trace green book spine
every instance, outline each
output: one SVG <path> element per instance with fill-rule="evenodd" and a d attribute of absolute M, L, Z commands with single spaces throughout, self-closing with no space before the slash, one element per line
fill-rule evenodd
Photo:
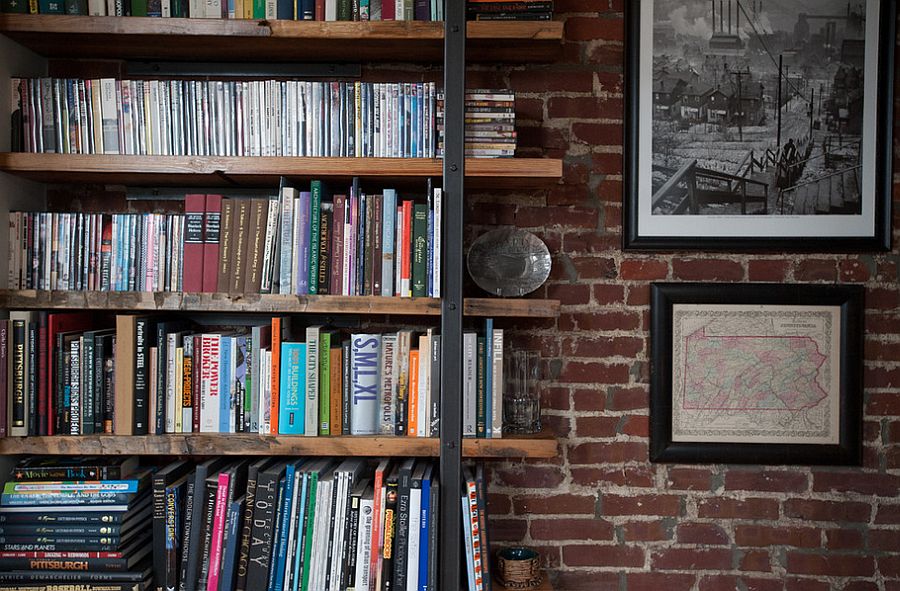
<path fill-rule="evenodd" d="M 318 292 L 317 283 L 319 260 L 320 219 L 321 213 L 322 191 L 322 181 L 313 180 L 311 184 L 310 217 L 310 238 L 309 251 L 310 255 L 309 266 L 309 281 L 308 294 L 315 294 Z"/>
<path fill-rule="evenodd" d="M 330 435 L 330 361 L 331 333 L 325 331 L 321 331 L 319 339 L 319 435 Z"/>
<path fill-rule="evenodd" d="M 131 4 L 132 6 L 132 16 L 141 16 L 146 17 L 148 14 L 148 0 L 132 0 Z"/>
<path fill-rule="evenodd" d="M 266 19 L 265 0 L 252 0 L 252 14 L 254 20 Z M 251 0 L 244 0 L 249 1 Z"/>
<path fill-rule="evenodd" d="M 353 20 L 352 15 L 352 0 L 338 0 L 337 11 L 337 21 L 348 21 Z"/>
<path fill-rule="evenodd" d="M 426 297 L 427 271 L 427 232 L 428 208 L 427 204 L 415 203 L 413 213 L 413 223 L 412 252 L 413 256 L 412 273 L 412 297 Z"/>
<path fill-rule="evenodd" d="M 40 14 L 65 14 L 65 7 L 62 0 L 39 0 L 39 8 Z M 23 0 L 9 0 L 10 2 L 15 3 L 21 8 L 21 10 L 17 10 L 14 12 L 25 12 L 27 9 L 27 3 Z"/>
<path fill-rule="evenodd" d="M 305 515 L 304 520 L 307 524 L 305 537 L 308 542 L 304 545 L 302 563 L 304 565 L 302 577 L 301 591 L 309 591 L 309 581 L 311 568 L 305 565 L 310 565 L 310 560 L 312 545 L 311 541 L 313 538 L 313 529 L 315 514 L 316 497 L 318 478 L 318 473 L 312 470 L 309 475 L 310 482 L 309 487 L 309 501 L 307 511 L 308 519 Z"/>
<path fill-rule="evenodd" d="M 87 15 L 87 4 L 86 0 L 65 0 L 65 13 L 71 15 Z"/>
<path fill-rule="evenodd" d="M 476 353 L 476 438 L 486 438 L 486 413 L 485 380 L 485 347 L 486 349 L 485 337 L 477 336 Z"/>

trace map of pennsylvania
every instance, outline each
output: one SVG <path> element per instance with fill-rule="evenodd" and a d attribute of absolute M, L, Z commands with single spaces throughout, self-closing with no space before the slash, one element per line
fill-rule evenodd
<path fill-rule="evenodd" d="M 677 305 L 673 311 L 673 441 L 733 441 L 829 443 L 837 441 L 837 385 L 834 334 L 836 310 L 823 307 L 741 306 Z"/>

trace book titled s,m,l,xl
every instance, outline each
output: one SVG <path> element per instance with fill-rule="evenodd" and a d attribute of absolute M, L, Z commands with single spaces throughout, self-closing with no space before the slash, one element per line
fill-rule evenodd
<path fill-rule="evenodd" d="M 380 424 L 378 420 L 379 360 L 382 339 L 380 334 L 352 334 L 351 341 L 350 380 L 351 411 L 350 415 L 352 435 L 372 435 L 380 432 Z"/>

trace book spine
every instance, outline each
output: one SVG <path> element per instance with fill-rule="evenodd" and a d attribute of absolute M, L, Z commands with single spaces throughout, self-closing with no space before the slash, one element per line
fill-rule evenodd
<path fill-rule="evenodd" d="M 310 236 L 309 240 L 310 244 L 310 255 L 308 269 L 309 284 L 307 293 L 312 294 L 318 293 L 317 286 L 317 282 L 313 279 L 318 277 L 318 273 L 319 253 L 318 244 L 320 233 L 321 205 L 323 197 L 322 181 L 314 180 L 311 184 L 310 213 Z"/>
<path fill-rule="evenodd" d="M 381 335 L 373 334 L 354 334 L 351 338 L 351 402 L 350 418 L 352 435 L 373 435 L 379 432 L 377 425 L 378 409 L 378 395 L 379 381 L 378 376 L 379 356 L 381 345 Z"/>
<path fill-rule="evenodd" d="M 305 425 L 306 387 L 308 378 L 306 365 L 307 355 L 307 343 L 281 343 L 281 380 L 280 384 L 281 398 L 279 410 L 278 434 L 301 435 L 305 433 Z"/>
<path fill-rule="evenodd" d="M 476 409 L 476 437 L 481 438 L 486 437 L 486 410 L 485 381 L 485 337 L 478 336 L 476 342 L 475 362 L 476 368 L 476 389 L 475 393 Z"/>
<path fill-rule="evenodd" d="M 213 521 L 206 589 L 210 591 L 218 590 L 218 586 L 221 569 L 221 563 L 226 513 L 230 501 L 229 497 L 231 474 L 227 471 L 223 471 L 218 476 L 218 483 Z"/>
<path fill-rule="evenodd" d="M 305 395 L 303 421 L 303 434 L 307 436 L 316 436 L 318 432 L 319 394 L 319 367 L 320 359 L 319 338 L 321 326 L 307 327 L 306 334 L 305 351 L 306 355 L 304 360 L 305 368 L 300 368 L 305 371 L 305 378 L 304 389 L 300 391 Z"/>
<path fill-rule="evenodd" d="M 220 239 L 221 233 L 222 195 L 206 195 L 203 231 L 203 256 L 202 271 L 203 275 L 202 292 L 215 292 L 217 287 L 218 262 L 220 257 Z"/>
<path fill-rule="evenodd" d="M 239 547 L 236 576 L 235 591 L 246 591 L 249 568 L 249 561 L 254 512 L 256 504 L 257 485 L 259 476 L 259 464 L 251 464 L 248 468 L 246 491 L 243 521 L 241 525 L 241 538 Z"/>
<path fill-rule="evenodd" d="M 203 291 L 204 263 L 203 257 L 204 243 L 204 212 L 206 196 L 201 194 L 187 194 L 185 198 L 185 228 L 183 252 L 184 268 L 183 291 L 191 293 L 198 293 Z"/>

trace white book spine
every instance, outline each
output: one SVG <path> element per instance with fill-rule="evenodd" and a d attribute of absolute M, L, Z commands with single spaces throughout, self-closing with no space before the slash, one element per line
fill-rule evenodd
<path fill-rule="evenodd" d="M 281 228 L 280 237 L 281 243 L 280 272 L 278 293 L 283 295 L 291 293 L 291 275 L 293 252 L 293 234 L 294 196 L 295 190 L 291 188 L 284 188 L 282 192 L 281 201 Z"/>
<path fill-rule="evenodd" d="M 220 389 L 219 376 L 220 354 L 220 335 L 214 334 L 204 334 L 201 338 L 200 365 L 200 432 L 216 433 L 219 429 L 219 401 Z"/>
<path fill-rule="evenodd" d="M 371 538 L 374 521 L 374 499 L 361 499 L 360 504 L 355 579 L 355 589 L 362 591 L 368 591 L 371 587 L 369 583 L 369 576 L 372 546 L 371 545 Z"/>
<path fill-rule="evenodd" d="M 472 532 L 469 515 L 469 503 L 467 495 L 460 496 L 461 502 L 462 517 L 464 533 L 467 569 L 468 591 L 476 591 L 473 554 L 472 545 Z"/>
<path fill-rule="evenodd" d="M 379 361 L 382 337 L 378 334 L 351 334 L 350 386 L 351 406 L 350 414 L 352 435 L 373 435 L 377 433 L 379 428 L 377 424 L 378 411 L 377 406 L 378 402 L 379 368 Z"/>
<path fill-rule="evenodd" d="M 407 585 L 406 590 L 399 591 L 420 591 L 418 583 L 420 539 L 422 489 L 419 487 L 410 489 L 409 512 L 409 524 L 407 558 Z"/>
<path fill-rule="evenodd" d="M 502 400 L 504 388 L 503 378 L 504 374 L 504 358 L 503 354 L 504 340 L 504 333 L 503 329 L 493 329 L 492 342 L 492 361 L 491 365 L 492 377 L 492 390 L 491 394 L 492 408 L 492 413 L 491 436 L 497 438 L 502 437 L 503 422 L 502 411 Z"/>
<path fill-rule="evenodd" d="M 271 433 L 270 407 L 271 407 L 271 367 L 272 355 L 270 350 L 265 350 L 260 357 L 261 361 L 259 369 L 260 395 L 258 421 L 260 434 L 267 435 Z"/>
<path fill-rule="evenodd" d="M 431 357 L 430 346 L 431 340 L 430 335 L 421 335 L 419 341 L 418 375 L 417 408 L 417 426 L 415 435 L 418 437 L 426 437 L 429 425 L 430 391 L 430 375 Z"/>
<path fill-rule="evenodd" d="M 378 405 L 379 411 L 379 420 L 378 431 L 384 435 L 394 435 L 395 414 L 396 364 L 395 354 L 396 354 L 398 338 L 396 332 L 382 335 L 382 349 L 379 366 L 380 376 L 380 384 Z"/>
<path fill-rule="evenodd" d="M 442 255 L 442 243 L 441 239 L 442 231 L 442 188 L 434 188 L 434 215 L 433 230 L 434 234 L 432 263 L 433 267 L 432 273 L 433 277 L 433 292 L 432 297 L 441 298 L 441 279 L 442 267 L 441 263 Z"/>
<path fill-rule="evenodd" d="M 178 336 L 175 332 L 166 335 L 166 341 L 165 345 L 166 349 L 166 381 L 164 427 L 166 433 L 175 433 L 176 413 L 180 415 L 180 401 L 176 395 L 176 343 Z"/>
<path fill-rule="evenodd" d="M 276 230 L 278 226 L 278 217 L 280 202 L 270 198 L 268 202 L 266 225 L 261 272 L 261 293 L 271 293 L 273 287 L 272 266 L 276 236 Z"/>

